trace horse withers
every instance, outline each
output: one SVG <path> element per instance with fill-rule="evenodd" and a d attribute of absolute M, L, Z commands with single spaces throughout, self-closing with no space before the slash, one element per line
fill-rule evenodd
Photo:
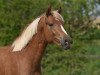
<path fill-rule="evenodd" d="M 41 62 L 44 52 L 45 49 L 48 43 L 54 43 L 58 45 L 63 47 L 65 49 L 69 49 L 72 41 L 71 40 L 70 36 L 67 33 L 63 27 L 64 21 L 63 17 L 60 15 L 61 11 L 61 9 L 54 11 L 51 10 L 51 7 L 49 7 L 46 12 L 46 13 L 37 18 L 30 24 L 29 25 L 29 26 L 25 28 L 21 35 L 13 42 L 12 46 L 8 46 L 0 48 L 0 75 L 41 75 Z"/>

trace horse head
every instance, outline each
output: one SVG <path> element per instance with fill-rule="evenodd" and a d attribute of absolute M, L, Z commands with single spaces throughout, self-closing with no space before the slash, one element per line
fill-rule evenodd
<path fill-rule="evenodd" d="M 46 12 L 44 19 L 43 28 L 42 29 L 44 30 L 44 34 L 45 38 L 48 43 L 53 43 L 61 46 L 66 50 L 70 48 L 72 42 L 71 38 L 67 33 L 63 27 L 64 25 L 64 20 L 62 16 L 61 15 L 61 8 L 57 9 L 59 10 L 53 11 L 52 12 L 51 7 L 49 7 Z"/>

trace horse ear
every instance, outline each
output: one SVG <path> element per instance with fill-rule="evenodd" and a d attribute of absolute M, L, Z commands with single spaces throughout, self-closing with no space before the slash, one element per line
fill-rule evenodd
<path fill-rule="evenodd" d="M 49 6 L 46 12 L 46 15 L 47 17 L 51 15 L 51 6 Z"/>
<path fill-rule="evenodd" d="M 58 9 L 58 13 L 61 13 L 62 12 L 62 8 L 61 7 Z"/>

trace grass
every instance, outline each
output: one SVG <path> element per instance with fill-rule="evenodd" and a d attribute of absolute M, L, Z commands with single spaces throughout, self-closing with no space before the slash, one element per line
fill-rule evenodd
<path fill-rule="evenodd" d="M 72 50 L 64 51 L 60 48 L 58 48 L 58 47 L 54 45 L 50 45 L 46 50 L 45 57 L 43 59 L 42 63 L 42 67 L 43 75 L 99 75 L 100 73 L 100 40 L 96 40 L 89 42 L 84 42 L 76 40 L 74 43 L 72 48 L 70 49 Z M 54 48 L 55 50 L 52 49 Z"/>
<path fill-rule="evenodd" d="M 88 49 L 88 54 L 89 58 L 88 56 L 88 62 L 85 64 L 84 69 L 85 69 L 84 74 L 82 71 L 83 74 L 81 75 L 100 75 L 100 40 L 94 40 L 92 43 L 88 44 L 87 51 Z"/>

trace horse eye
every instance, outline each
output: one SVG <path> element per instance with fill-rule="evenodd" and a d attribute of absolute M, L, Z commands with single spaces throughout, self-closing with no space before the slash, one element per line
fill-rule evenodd
<path fill-rule="evenodd" d="M 53 24 L 49 24 L 49 26 L 53 26 Z"/>

